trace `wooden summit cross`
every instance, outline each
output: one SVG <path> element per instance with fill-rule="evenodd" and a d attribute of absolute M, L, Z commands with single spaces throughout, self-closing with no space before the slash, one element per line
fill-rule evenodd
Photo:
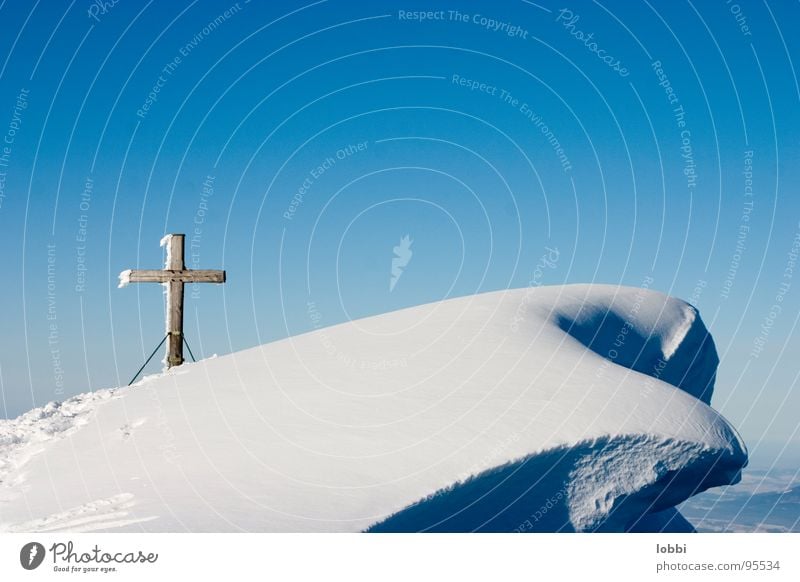
<path fill-rule="evenodd" d="M 184 283 L 226 283 L 226 272 L 222 270 L 193 270 L 184 268 L 184 234 L 168 234 L 161 241 L 161 246 L 168 248 L 164 270 L 126 270 L 119 274 L 120 287 L 124 287 L 129 283 L 152 282 L 165 283 L 167 288 L 166 329 L 167 339 L 166 364 L 168 368 L 181 365 L 184 361 L 183 356 L 183 315 Z"/>

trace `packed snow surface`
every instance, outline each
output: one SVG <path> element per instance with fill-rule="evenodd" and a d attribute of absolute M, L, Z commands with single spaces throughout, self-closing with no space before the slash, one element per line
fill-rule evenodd
<path fill-rule="evenodd" d="M 718 360 L 714 345 L 696 310 L 684 302 L 644 289 L 591 285 L 576 285 L 503 291 L 448 300 L 329 327 L 229 355 L 185 365 L 127 388 L 99 391 L 35 409 L 14 420 L 0 421 L 0 531 L 637 531 L 692 528 L 673 507 L 697 492 L 736 482 L 747 459 L 745 446 L 729 423 L 709 406 Z M 324 316 L 310 303 L 308 317 L 318 323 Z"/>

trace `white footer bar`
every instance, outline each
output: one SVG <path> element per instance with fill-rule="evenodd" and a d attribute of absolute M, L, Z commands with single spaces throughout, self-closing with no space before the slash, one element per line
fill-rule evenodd
<path fill-rule="evenodd" d="M 673 580 L 800 580 L 800 534 L 605 534 L 565 535 L 551 534 L 201 534 L 0 534 L 0 580 L 144 580 L 151 582 L 162 580 L 265 580 L 296 581 L 330 580 L 363 581 L 488 580 L 566 580 L 595 579 L 620 581 Z"/>

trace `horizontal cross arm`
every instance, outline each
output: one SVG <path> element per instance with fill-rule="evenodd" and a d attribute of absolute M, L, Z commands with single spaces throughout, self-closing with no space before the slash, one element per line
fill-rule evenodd
<path fill-rule="evenodd" d="M 120 274 L 121 285 L 129 283 L 154 282 L 176 282 L 178 281 L 187 283 L 191 282 L 196 283 L 225 283 L 226 279 L 226 272 L 223 270 L 197 270 L 185 269 L 183 270 L 132 270 L 126 271 Z"/>

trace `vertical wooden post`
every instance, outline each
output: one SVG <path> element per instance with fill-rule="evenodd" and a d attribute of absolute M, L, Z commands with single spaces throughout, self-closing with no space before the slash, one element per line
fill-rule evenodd
<path fill-rule="evenodd" d="M 169 368 L 183 364 L 183 316 L 184 282 L 178 279 L 168 281 L 167 300 L 167 330 L 168 336 L 166 364 Z M 167 242 L 167 261 L 165 268 L 169 271 L 184 271 L 184 246 L 185 236 L 181 234 L 171 234 Z"/>
<path fill-rule="evenodd" d="M 188 282 L 197 283 L 226 283 L 226 272 L 222 270 L 193 270 L 185 268 L 184 257 L 185 234 L 169 234 L 161 239 L 161 246 L 167 248 L 167 258 L 164 270 L 125 270 L 119 274 L 120 287 L 126 286 L 130 283 L 156 282 L 166 285 L 167 292 L 166 301 L 166 317 L 167 347 L 165 363 L 168 368 L 184 364 L 183 351 L 183 318 L 184 284 Z"/>

